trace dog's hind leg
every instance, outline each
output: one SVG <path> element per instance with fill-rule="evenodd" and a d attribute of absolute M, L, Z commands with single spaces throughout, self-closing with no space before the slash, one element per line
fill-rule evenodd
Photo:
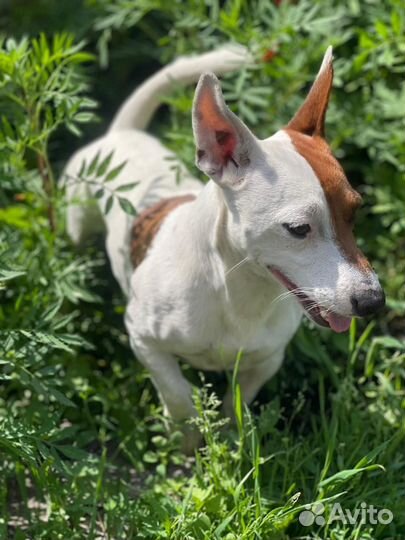
<path fill-rule="evenodd" d="M 238 374 L 238 381 L 240 385 L 243 400 L 248 404 L 250 404 L 256 396 L 260 389 L 278 370 L 283 362 L 284 354 L 284 348 L 274 353 L 264 361 Z M 225 415 L 231 418 L 234 418 L 233 400 L 232 387 L 230 386 L 225 395 L 223 402 L 223 410 Z"/>
<path fill-rule="evenodd" d="M 100 209 L 92 193 L 88 184 L 80 178 L 80 171 L 83 160 L 79 151 L 69 161 L 62 176 L 62 183 L 65 187 L 66 191 L 67 208 L 66 213 L 66 226 L 67 232 L 74 244 L 79 245 L 95 235 L 104 231 L 104 223 Z"/>

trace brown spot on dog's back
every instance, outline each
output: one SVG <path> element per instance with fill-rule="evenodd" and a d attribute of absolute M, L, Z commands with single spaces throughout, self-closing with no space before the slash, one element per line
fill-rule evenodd
<path fill-rule="evenodd" d="M 135 269 L 143 260 L 153 240 L 164 220 L 170 212 L 182 204 L 193 201 L 196 196 L 189 194 L 165 199 L 146 209 L 138 216 L 134 222 L 131 233 L 131 261 Z"/>
<path fill-rule="evenodd" d="M 355 211 L 361 205 L 361 197 L 350 185 L 341 166 L 333 155 L 331 150 L 325 139 L 319 136 L 312 137 L 289 128 L 285 129 L 290 137 L 296 150 L 310 165 L 318 179 L 324 191 L 329 208 L 336 239 L 343 253 L 348 260 L 358 266 L 363 271 L 370 270 L 370 264 L 356 244 L 352 229 Z"/>

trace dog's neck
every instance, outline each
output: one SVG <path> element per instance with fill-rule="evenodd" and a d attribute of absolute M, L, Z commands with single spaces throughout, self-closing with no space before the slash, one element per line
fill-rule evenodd
<path fill-rule="evenodd" d="M 237 308 L 241 307 L 241 312 L 247 313 L 249 310 L 246 303 L 256 310 L 258 304 L 269 303 L 283 292 L 284 288 L 272 275 L 268 270 L 262 267 L 235 244 L 230 233 L 230 222 L 232 218 L 222 190 L 214 181 L 210 181 L 203 189 L 200 194 L 190 207 L 190 213 L 192 213 L 192 238 L 200 247 L 200 258 L 210 265 L 208 272 L 215 277 L 215 281 L 220 288 L 225 288 L 227 300 Z M 207 268 L 202 267 L 200 271 L 207 272 Z"/>

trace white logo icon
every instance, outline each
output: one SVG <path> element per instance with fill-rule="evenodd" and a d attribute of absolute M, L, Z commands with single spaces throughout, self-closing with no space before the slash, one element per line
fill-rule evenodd
<path fill-rule="evenodd" d="M 304 526 L 310 526 L 314 524 L 314 523 L 319 526 L 323 526 L 326 522 L 324 517 L 322 515 L 324 512 L 325 508 L 322 503 L 315 503 L 312 505 L 306 505 L 304 510 L 299 515 L 299 519 L 300 523 Z"/>

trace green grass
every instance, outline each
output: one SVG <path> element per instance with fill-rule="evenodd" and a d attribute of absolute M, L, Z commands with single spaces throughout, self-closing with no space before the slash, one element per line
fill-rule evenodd
<path fill-rule="evenodd" d="M 252 2 L 166 2 L 162 0 L 97 0 L 90 3 L 43 0 L 2 10 L 3 33 L 16 39 L 2 43 L 0 54 L 0 456 L 0 539 L 235 539 L 403 540 L 405 536 L 405 431 L 404 420 L 405 396 L 405 248 L 403 127 L 404 15 L 400 1 L 393 0 L 341 3 L 336 0 L 284 2 L 278 7 L 268 0 Z M 133 357 L 123 325 L 124 300 L 111 275 L 101 241 L 80 249 L 71 245 L 64 232 L 64 192 L 55 180 L 73 150 L 102 132 L 122 99 L 147 75 L 181 53 L 206 50 L 232 39 L 251 46 L 259 67 L 223 78 L 228 102 L 259 136 L 267 136 L 285 123 L 301 101 L 328 43 L 335 45 L 336 80 L 328 119 L 328 136 L 353 185 L 362 193 L 365 202 L 355 231 L 360 244 L 375 265 L 387 293 L 387 309 L 375 321 L 354 321 L 348 335 L 336 335 L 304 323 L 288 348 L 283 368 L 262 390 L 250 409 L 245 407 L 235 377 L 196 372 L 185 365 L 185 374 L 196 384 L 195 401 L 199 416 L 193 421 L 204 437 L 202 447 L 192 458 L 180 453 L 181 434 L 169 426 L 149 377 Z M 170 95 L 151 129 L 185 161 L 194 173 L 190 115 L 191 87 Z M 329 521 L 338 502 L 344 512 L 364 511 L 362 503 L 393 512 L 392 523 Z M 218 412 L 227 377 L 233 383 L 236 424 L 232 427 Z M 323 521 L 303 526 L 298 516 L 315 502 L 324 504 Z M 110 172 L 103 162 L 86 165 L 101 185 Z M 102 104 L 98 126 L 94 121 L 95 99 Z M 259 61 L 269 48 L 277 53 L 270 62 Z"/>
<path fill-rule="evenodd" d="M 346 340 L 346 352 L 333 359 L 318 343 L 318 330 L 301 329 L 289 353 L 286 364 L 262 394 L 254 415 L 238 401 L 240 395 L 235 386 L 237 428 L 231 428 L 218 414 L 219 403 L 210 384 L 206 384 L 195 396 L 199 416 L 196 423 L 204 437 L 204 445 L 194 458 L 187 458 L 178 451 L 179 434 L 168 435 L 158 402 L 147 376 L 133 360 L 120 322 L 111 306 L 106 306 L 107 313 L 98 313 L 97 348 L 86 355 L 66 357 L 65 362 L 64 384 L 71 383 L 69 395 L 76 405 L 64 408 L 63 415 L 52 413 L 53 398 L 46 403 L 32 397 L 27 425 L 3 425 L 1 442 L 8 458 L 3 464 L 2 487 L 3 514 L 11 538 L 79 538 L 135 538 L 212 539 L 295 538 L 346 539 L 403 538 L 405 533 L 403 517 L 404 474 L 403 375 L 404 346 L 387 338 L 374 347 L 352 328 L 351 344 Z M 369 524 L 349 526 L 336 522 L 326 526 L 302 527 L 297 519 L 303 505 L 324 500 L 327 515 L 333 502 L 338 501 L 344 510 L 355 510 L 362 502 L 392 511 L 395 519 L 387 526 Z M 315 346 L 313 353 L 328 359 L 322 367 L 298 353 L 301 346 Z M 114 347 L 114 360 L 110 360 L 110 347 Z M 33 500 L 42 504 L 32 510 Z M 390 346 L 399 351 L 389 354 Z"/>

